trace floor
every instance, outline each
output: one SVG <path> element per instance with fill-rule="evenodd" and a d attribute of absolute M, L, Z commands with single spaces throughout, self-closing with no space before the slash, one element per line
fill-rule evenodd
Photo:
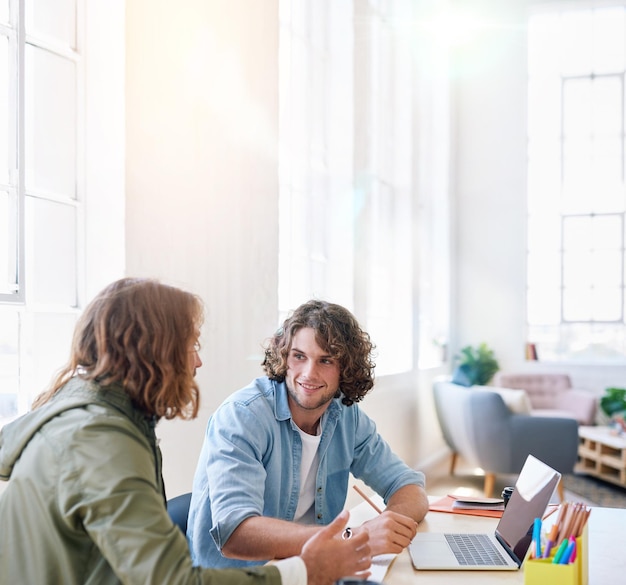
<path fill-rule="evenodd" d="M 429 469 L 426 475 L 426 491 L 429 496 L 444 496 L 450 494 L 469 496 L 484 496 L 484 472 L 480 469 L 473 469 L 459 457 L 454 473 L 450 475 L 450 458 L 443 461 L 439 466 Z M 499 497 L 505 487 L 514 485 L 517 478 L 517 475 L 497 475 L 492 496 Z M 349 490 L 346 503 L 348 509 L 362 502 L 362 498 L 353 490 Z M 592 505 L 592 503 L 579 496 L 570 492 L 565 488 L 565 497 L 566 501 L 574 501 Z M 372 492 L 372 490 L 360 482 L 355 482 L 373 499 L 379 499 Z M 558 497 L 555 492 L 552 502 L 558 503 Z"/>
<path fill-rule="evenodd" d="M 470 467 L 461 460 L 459 460 L 454 471 L 454 474 L 450 474 L 449 465 L 450 461 L 448 459 L 441 467 L 430 470 L 427 476 L 427 493 L 432 496 L 442 496 L 450 494 L 469 496 L 484 496 L 484 472 L 480 469 L 474 469 Z M 516 476 L 497 476 L 494 490 L 492 494 L 493 497 L 499 497 L 504 487 L 515 485 Z"/>
<path fill-rule="evenodd" d="M 439 495 L 444 496 L 450 494 L 470 496 L 484 496 L 484 475 L 482 470 L 471 468 L 461 460 L 457 464 L 453 475 L 450 474 L 449 465 L 449 459 L 443 467 L 431 470 L 427 476 L 427 493 L 432 496 Z M 499 497 L 504 487 L 513 486 L 517 478 L 517 475 L 497 475 L 492 497 Z M 571 493 L 565 488 L 565 499 L 590 504 L 578 495 Z M 555 494 L 553 501 L 558 503 L 558 498 Z"/>
<path fill-rule="evenodd" d="M 448 458 L 436 467 L 429 468 L 426 474 L 426 491 L 429 496 L 444 496 L 450 494 L 469 496 L 483 496 L 484 473 L 480 470 L 472 469 L 459 458 L 454 475 L 450 475 Z M 510 485 L 514 485 L 516 476 L 497 476 L 493 496 L 500 496 L 503 488 Z M 346 503 L 348 509 L 362 502 L 362 498 L 352 490 L 349 490 Z M 356 484 L 360 486 L 362 490 L 372 498 L 378 501 L 378 497 L 369 488 L 357 480 Z"/>

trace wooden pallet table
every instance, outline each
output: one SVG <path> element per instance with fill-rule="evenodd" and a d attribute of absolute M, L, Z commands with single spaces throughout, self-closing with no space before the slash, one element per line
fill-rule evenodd
<path fill-rule="evenodd" d="M 579 426 L 579 437 L 578 460 L 576 471 L 591 475 L 626 488 L 626 436 L 613 434 L 612 430 L 608 427 L 600 426 Z"/>

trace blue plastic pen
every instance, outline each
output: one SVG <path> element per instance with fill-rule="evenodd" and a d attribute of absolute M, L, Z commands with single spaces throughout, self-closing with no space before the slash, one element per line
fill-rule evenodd
<path fill-rule="evenodd" d="M 535 544 L 535 558 L 542 558 L 541 545 L 541 531 L 542 523 L 540 518 L 535 518 L 534 522 L 533 537 Z"/>

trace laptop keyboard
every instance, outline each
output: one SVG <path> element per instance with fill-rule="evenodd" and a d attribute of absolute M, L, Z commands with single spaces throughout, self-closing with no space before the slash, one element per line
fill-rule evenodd
<path fill-rule="evenodd" d="M 477 534 L 446 534 L 445 536 L 450 546 L 460 565 L 482 565 L 491 566 L 506 565 L 507 563 L 493 543 L 487 535 Z"/>

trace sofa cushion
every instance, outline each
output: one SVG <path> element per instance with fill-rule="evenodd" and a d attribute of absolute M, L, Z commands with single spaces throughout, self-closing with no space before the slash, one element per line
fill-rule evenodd
<path fill-rule="evenodd" d="M 530 400 L 527 394 L 524 390 L 499 387 L 474 385 L 472 388 L 476 390 L 495 392 L 501 396 L 506 406 L 512 413 L 519 414 L 531 414 L 531 405 Z"/>
<path fill-rule="evenodd" d="M 534 416 L 552 417 L 563 418 L 567 418 L 576 419 L 575 414 L 570 411 L 554 409 L 532 409 L 531 414 Z"/>
<path fill-rule="evenodd" d="M 556 402 L 558 397 L 562 394 L 567 392 L 571 387 L 571 381 L 569 375 L 556 373 L 510 373 L 498 372 L 494 378 L 494 384 L 511 388 L 519 388 L 523 389 L 527 392 L 534 409 L 558 409 L 559 407 Z"/>

